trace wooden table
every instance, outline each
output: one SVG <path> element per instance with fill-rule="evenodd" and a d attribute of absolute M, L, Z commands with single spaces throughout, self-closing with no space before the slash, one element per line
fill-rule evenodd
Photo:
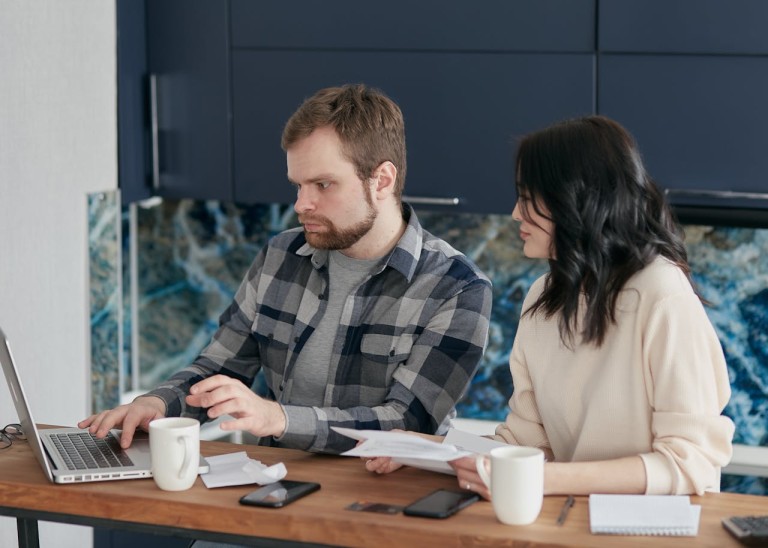
<path fill-rule="evenodd" d="M 481 546 L 492 545 L 515 546 L 708 546 L 720 548 L 739 545 L 721 526 L 721 518 L 733 515 L 768 514 L 768 498 L 726 493 L 692 497 L 692 502 L 703 505 L 698 537 L 624 537 L 590 535 L 588 523 L 588 503 L 586 497 L 578 497 L 563 527 L 555 524 L 565 496 L 547 496 L 537 522 L 528 526 L 504 526 L 496 520 L 489 502 L 481 501 L 444 520 L 348 511 L 344 507 L 361 500 L 404 505 L 438 488 L 457 488 L 455 477 L 406 467 L 385 477 L 367 473 L 359 459 L 308 454 L 299 451 L 215 442 L 202 442 L 202 453 L 207 456 L 246 450 L 249 456 L 269 465 L 283 461 L 288 469 L 287 479 L 321 482 L 321 490 L 279 510 L 238 505 L 238 498 L 258 487 L 254 485 L 207 489 L 199 478 L 190 491 L 163 492 L 149 479 L 58 485 L 47 481 L 26 442 L 14 441 L 12 448 L 0 451 L 0 514 L 17 518 L 20 546 L 37 545 L 37 520 L 49 521 L 255 545 L 280 539 L 288 544 L 302 543 L 351 546 Z"/>

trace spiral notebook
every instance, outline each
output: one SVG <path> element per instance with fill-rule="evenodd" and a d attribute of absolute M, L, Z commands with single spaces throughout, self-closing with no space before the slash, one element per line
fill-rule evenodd
<path fill-rule="evenodd" d="M 595 534 L 674 536 L 696 536 L 698 532 L 701 505 L 691 505 L 689 496 L 631 495 L 602 495 L 594 494 L 589 496 L 590 531 Z"/>

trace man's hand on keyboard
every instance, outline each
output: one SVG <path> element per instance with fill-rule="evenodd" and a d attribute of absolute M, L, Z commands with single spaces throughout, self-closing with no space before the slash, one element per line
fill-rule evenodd
<path fill-rule="evenodd" d="M 155 419 L 165 417 L 165 403 L 159 398 L 152 396 L 138 397 L 132 402 L 91 416 L 77 424 L 79 428 L 88 428 L 90 433 L 99 438 L 104 438 L 112 428 L 122 428 L 122 433 L 120 437 L 120 446 L 126 448 L 130 446 L 137 428 L 148 431 L 150 422 Z"/>

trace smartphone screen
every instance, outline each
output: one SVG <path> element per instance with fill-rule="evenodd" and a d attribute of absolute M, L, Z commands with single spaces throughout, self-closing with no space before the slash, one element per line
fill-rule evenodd
<path fill-rule="evenodd" d="M 455 491 L 443 489 L 439 489 L 405 507 L 403 511 L 404 515 L 438 518 L 445 518 L 450 516 L 467 506 L 479 500 L 480 496 L 475 493 L 467 491 Z"/>
<path fill-rule="evenodd" d="M 320 484 L 312 482 L 304 482 L 285 480 L 264 486 L 244 496 L 240 500 L 240 504 L 270 507 L 282 507 L 304 496 L 316 491 L 320 488 Z"/>

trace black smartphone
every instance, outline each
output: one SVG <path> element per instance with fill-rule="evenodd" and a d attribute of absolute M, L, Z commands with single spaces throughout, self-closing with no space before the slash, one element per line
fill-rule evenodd
<path fill-rule="evenodd" d="M 479 495 L 475 493 L 467 491 L 456 491 L 444 489 L 439 489 L 426 496 L 410 504 L 403 509 L 403 514 L 413 516 L 436 518 L 446 518 L 480 499 Z"/>
<path fill-rule="evenodd" d="M 264 486 L 242 497 L 239 501 L 241 504 L 275 508 L 284 506 L 300 498 L 320 489 L 320 483 L 284 480 Z"/>

